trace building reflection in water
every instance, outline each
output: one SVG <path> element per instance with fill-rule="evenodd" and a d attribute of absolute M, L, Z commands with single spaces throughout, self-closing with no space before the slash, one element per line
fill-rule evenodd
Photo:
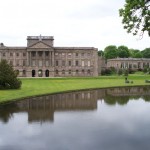
<path fill-rule="evenodd" d="M 107 104 L 111 105 L 115 105 L 116 103 L 122 105 L 127 104 L 130 99 L 137 99 L 142 98 L 146 101 L 150 101 L 150 86 L 145 86 L 147 87 L 139 87 L 117 88 L 103 89 L 87 91 L 82 91 L 69 93 L 50 95 L 32 98 L 26 99 L 10 104 L 5 105 L 0 107 L 0 119 L 4 122 L 8 122 L 8 121 L 13 115 L 13 113 L 24 112 L 28 113 L 28 121 L 29 123 L 36 122 L 47 122 L 45 121 L 53 122 L 54 120 L 54 113 L 58 111 L 92 111 L 97 109 L 97 101 L 99 100 L 103 101 Z"/>

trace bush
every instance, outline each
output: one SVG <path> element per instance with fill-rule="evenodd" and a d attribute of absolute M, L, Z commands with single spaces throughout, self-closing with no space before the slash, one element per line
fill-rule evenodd
<path fill-rule="evenodd" d="M 121 69 L 118 70 L 118 75 L 122 75 L 123 74 L 123 70 Z"/>
<path fill-rule="evenodd" d="M 17 74 L 16 72 L 11 65 L 10 66 L 6 60 L 2 60 L 0 63 L 0 89 L 19 89 L 21 86 L 22 82 L 18 79 L 17 78 Z"/>
<path fill-rule="evenodd" d="M 130 68 L 129 70 L 129 74 L 133 74 L 137 71 L 134 69 L 133 69 Z"/>
<path fill-rule="evenodd" d="M 146 73 L 147 73 L 148 70 L 147 67 L 144 67 L 143 72 Z"/>
<path fill-rule="evenodd" d="M 103 69 L 101 72 L 101 75 L 111 75 L 112 74 L 112 70 L 109 68 L 105 68 L 107 69 Z"/>
<path fill-rule="evenodd" d="M 116 74 L 117 72 L 116 68 L 114 67 L 110 67 L 111 73 L 112 74 Z"/>
<path fill-rule="evenodd" d="M 123 74 L 124 72 L 124 76 L 128 76 L 129 72 L 129 70 L 128 69 L 124 69 Z"/>
<path fill-rule="evenodd" d="M 143 71 L 143 69 L 142 68 L 138 68 L 138 71 Z"/>

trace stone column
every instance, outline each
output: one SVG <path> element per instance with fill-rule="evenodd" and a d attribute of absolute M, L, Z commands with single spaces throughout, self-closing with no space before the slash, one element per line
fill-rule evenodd
<path fill-rule="evenodd" d="M 49 53 L 49 66 L 52 66 L 51 59 L 51 50 Z"/>
<path fill-rule="evenodd" d="M 27 66 L 29 66 L 29 52 L 27 50 Z"/>
<path fill-rule="evenodd" d="M 47 66 L 45 65 L 46 57 L 45 59 L 46 55 L 44 50 L 43 53 L 43 65 L 41 66 Z"/>
<path fill-rule="evenodd" d="M 54 68 L 54 50 L 52 53 L 52 65 Z"/>
<path fill-rule="evenodd" d="M 35 66 L 38 66 L 38 52 L 36 50 L 35 54 L 36 52 L 35 57 Z"/>
<path fill-rule="evenodd" d="M 30 67 L 32 63 L 31 62 L 31 50 L 29 53 L 29 65 Z"/>

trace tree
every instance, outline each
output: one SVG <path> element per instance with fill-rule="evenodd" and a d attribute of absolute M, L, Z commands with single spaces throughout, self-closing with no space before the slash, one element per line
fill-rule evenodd
<path fill-rule="evenodd" d="M 104 50 L 104 55 L 106 59 L 109 59 L 116 58 L 118 54 L 117 53 L 117 47 L 113 45 L 109 45 L 111 46 L 107 46 Z"/>
<path fill-rule="evenodd" d="M 130 57 L 135 58 L 142 58 L 143 56 L 140 50 L 134 49 L 129 49 L 130 55 Z"/>
<path fill-rule="evenodd" d="M 143 56 L 143 58 L 150 58 L 150 48 L 147 48 L 142 51 L 141 52 Z"/>
<path fill-rule="evenodd" d="M 104 51 L 100 50 L 98 52 L 98 56 L 104 56 Z"/>
<path fill-rule="evenodd" d="M 133 35 L 137 35 L 139 32 L 140 31 L 142 36 L 145 31 L 148 31 L 148 35 L 150 36 L 150 0 L 126 0 L 126 2 L 123 9 L 122 7 L 119 11 L 120 17 L 123 17 L 122 22 L 125 30 L 126 28 L 128 33 L 133 33 Z"/>
<path fill-rule="evenodd" d="M 134 58 L 142 58 L 143 56 L 141 52 L 137 52 L 137 54 L 136 52 Z"/>
<path fill-rule="evenodd" d="M 124 46 L 119 46 L 118 49 L 118 57 L 123 58 L 128 58 L 130 55 L 130 51 L 129 53 L 128 47 Z"/>
<path fill-rule="evenodd" d="M 18 78 L 17 80 L 17 73 L 13 68 L 11 65 L 10 66 L 6 60 L 2 60 L 0 63 L 0 89 L 17 89 L 21 87 L 21 82 Z"/>

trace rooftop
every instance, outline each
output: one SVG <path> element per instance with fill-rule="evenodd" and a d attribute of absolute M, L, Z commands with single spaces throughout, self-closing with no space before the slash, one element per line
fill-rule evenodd
<path fill-rule="evenodd" d="M 52 36 L 43 36 L 39 35 L 41 36 L 27 36 L 27 40 L 31 39 L 35 40 L 34 39 L 36 40 L 39 39 L 43 40 L 41 39 L 50 40 L 48 39 L 54 40 L 54 37 Z"/>

